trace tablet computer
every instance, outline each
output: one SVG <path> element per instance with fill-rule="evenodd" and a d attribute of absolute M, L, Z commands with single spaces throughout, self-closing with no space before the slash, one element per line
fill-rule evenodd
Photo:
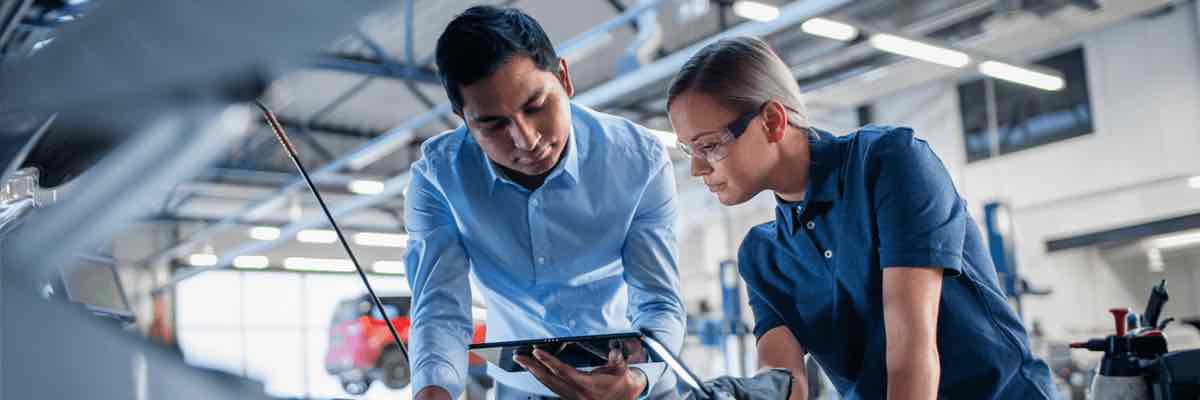
<path fill-rule="evenodd" d="M 533 349 L 540 349 L 549 353 L 563 362 L 576 368 L 601 367 L 608 363 L 608 355 L 611 349 L 627 349 L 629 340 L 637 343 L 643 335 L 638 332 L 622 332 L 610 334 L 538 339 L 474 344 L 468 346 L 471 352 L 507 372 L 524 372 L 525 369 L 512 360 L 517 353 L 532 356 Z"/>
<path fill-rule="evenodd" d="M 702 380 L 682 362 L 680 358 L 650 335 L 637 332 L 624 332 L 611 334 L 473 344 L 469 346 L 470 351 L 483 358 L 492 365 L 508 373 L 520 373 L 527 372 L 512 359 L 515 354 L 531 354 L 534 349 L 541 349 L 550 353 L 569 365 L 579 368 L 599 367 L 607 364 L 607 353 L 614 348 L 619 348 L 625 351 L 637 351 L 638 346 L 645 351 L 645 360 L 631 363 L 663 364 L 672 371 L 682 385 L 692 391 L 698 399 L 712 399 L 716 398 L 713 392 L 703 384 Z M 532 393 L 552 394 L 530 386 L 523 389 Z"/>

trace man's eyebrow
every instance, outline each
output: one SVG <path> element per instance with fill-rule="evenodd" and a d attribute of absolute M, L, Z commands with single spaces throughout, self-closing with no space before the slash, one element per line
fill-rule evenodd
<path fill-rule="evenodd" d="M 529 96 L 522 106 L 529 106 L 540 98 L 543 97 L 546 92 L 546 90 L 544 87 L 537 90 Z"/>
<path fill-rule="evenodd" d="M 486 123 L 495 122 L 508 119 L 507 117 L 490 115 L 481 115 L 471 118 L 478 123 Z M 522 103 L 522 107 L 525 107 L 536 101 L 543 96 L 547 91 L 543 88 L 536 91 L 529 96 L 526 101 Z"/>
<path fill-rule="evenodd" d="M 506 119 L 505 117 L 495 116 L 477 116 L 472 119 L 478 123 L 486 123 L 495 122 Z"/>

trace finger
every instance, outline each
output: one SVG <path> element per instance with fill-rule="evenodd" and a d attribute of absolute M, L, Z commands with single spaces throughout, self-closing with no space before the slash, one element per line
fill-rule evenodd
<path fill-rule="evenodd" d="M 626 355 L 627 353 L 626 361 L 632 363 L 640 363 L 648 361 L 648 356 L 646 350 L 639 341 L 631 340 L 626 343 Z"/>
<path fill-rule="evenodd" d="M 513 360 L 541 381 L 544 376 L 552 377 L 554 374 L 538 361 L 532 357 L 521 355 L 516 355 Z"/>
<path fill-rule="evenodd" d="M 606 365 L 607 367 L 620 369 L 626 367 L 626 362 L 625 358 L 620 349 L 611 349 L 608 355 L 608 362 Z"/>
<path fill-rule="evenodd" d="M 573 385 L 565 381 L 550 370 L 538 360 L 534 358 L 526 356 L 517 356 L 513 358 L 540 382 L 555 393 L 564 398 L 578 398 L 577 394 L 578 392 Z"/>
<path fill-rule="evenodd" d="M 536 350 L 534 353 L 534 357 L 554 373 L 560 377 L 569 381 L 578 382 L 583 374 L 574 368 L 562 362 L 558 359 L 546 352 L 541 350 Z"/>
<path fill-rule="evenodd" d="M 562 381 L 561 377 L 558 376 L 555 371 L 547 366 L 541 361 L 535 357 L 525 356 L 518 356 L 522 366 L 526 368 L 533 375 L 543 381 L 551 380 L 556 381 Z"/>

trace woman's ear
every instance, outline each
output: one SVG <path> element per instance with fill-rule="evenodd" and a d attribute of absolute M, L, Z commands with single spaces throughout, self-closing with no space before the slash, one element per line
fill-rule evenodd
<path fill-rule="evenodd" d="M 766 104 L 761 115 L 761 122 L 767 135 L 768 142 L 775 143 L 782 140 L 786 131 L 789 122 L 787 110 L 782 103 L 772 100 Z"/>

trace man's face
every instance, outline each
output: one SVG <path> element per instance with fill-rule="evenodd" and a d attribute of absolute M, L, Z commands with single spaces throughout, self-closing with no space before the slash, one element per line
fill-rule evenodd
<path fill-rule="evenodd" d="M 569 99 L 573 91 L 565 61 L 560 61 L 560 74 L 540 70 L 529 57 L 515 56 L 490 76 L 476 83 L 460 87 L 463 99 L 463 107 L 460 115 L 466 122 L 471 132 L 490 160 L 510 171 L 532 177 L 541 176 L 549 172 L 559 162 L 568 141 L 571 124 Z"/>

